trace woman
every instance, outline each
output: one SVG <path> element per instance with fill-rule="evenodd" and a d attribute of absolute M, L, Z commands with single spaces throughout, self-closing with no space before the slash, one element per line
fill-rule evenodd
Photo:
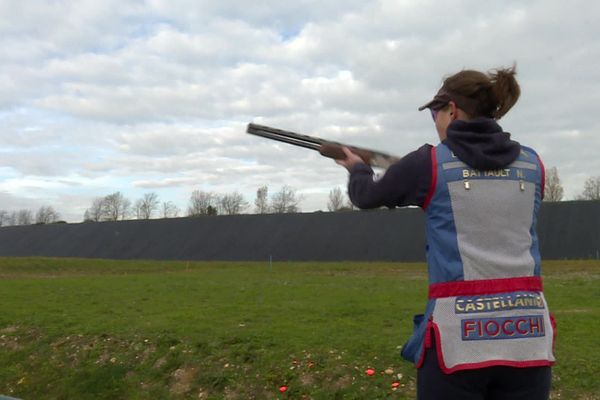
<path fill-rule="evenodd" d="M 420 108 L 430 110 L 440 141 L 437 146 L 425 145 L 404 157 L 389 168 L 381 179 L 374 180 L 372 169 L 345 147 L 346 159 L 336 161 L 350 171 L 349 197 L 358 208 L 390 207 L 416 205 L 425 209 L 427 226 L 427 258 L 429 273 L 429 298 L 424 315 L 415 316 L 414 334 L 403 347 L 402 356 L 416 364 L 418 399 L 545 399 L 549 397 L 553 357 L 554 324 L 543 295 L 540 274 L 540 256 L 536 230 L 537 213 L 543 197 L 544 173 L 542 162 L 534 151 L 515 142 L 496 122 L 516 103 L 520 94 L 514 67 L 485 73 L 466 69 L 447 78 L 434 98 Z"/>

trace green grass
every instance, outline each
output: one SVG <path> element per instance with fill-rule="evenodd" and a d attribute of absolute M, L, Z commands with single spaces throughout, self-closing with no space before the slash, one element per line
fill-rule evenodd
<path fill-rule="evenodd" d="M 0 394 L 32 399 L 415 399 L 415 367 L 399 358 L 399 348 L 410 334 L 412 315 L 423 311 L 426 298 L 426 267 L 422 264 L 360 263 L 275 263 L 271 269 L 267 263 L 240 263 L 160 262 L 25 258 L 0 258 Z M 557 261 L 544 263 L 546 297 L 559 323 L 556 354 L 559 361 L 554 370 L 553 399 L 600 399 L 600 270 L 600 262 Z M 370 378 L 364 372 L 373 367 L 377 373 Z M 286 393 L 278 392 L 281 385 L 289 386 Z M 395 391 L 390 385 L 395 382 L 401 383 Z"/>

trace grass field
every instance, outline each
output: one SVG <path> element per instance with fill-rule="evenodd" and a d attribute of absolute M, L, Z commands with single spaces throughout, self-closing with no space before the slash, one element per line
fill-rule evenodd
<path fill-rule="evenodd" d="M 296 263 L 243 263 L 157 262 L 24 258 L 0 258 L 0 393 L 28 400 L 42 399 L 415 399 L 415 369 L 399 357 L 399 349 L 410 333 L 412 315 L 423 311 L 426 298 L 426 270 L 424 264 Z M 554 370 L 552 399 L 600 399 L 600 262 L 556 261 L 544 263 L 545 294 L 559 325 L 556 352 L 559 361 Z M 367 367 L 376 370 L 372 377 L 365 373 Z"/>

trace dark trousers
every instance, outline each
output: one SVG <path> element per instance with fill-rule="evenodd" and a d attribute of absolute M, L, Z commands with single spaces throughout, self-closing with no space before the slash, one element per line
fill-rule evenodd
<path fill-rule="evenodd" d="M 459 371 L 451 374 L 444 374 L 438 365 L 436 346 L 427 349 L 423 365 L 417 371 L 417 400 L 424 400 L 548 400 L 551 383 L 551 367 L 541 367 L 519 368 L 499 366 L 483 368 L 474 370 Z"/>

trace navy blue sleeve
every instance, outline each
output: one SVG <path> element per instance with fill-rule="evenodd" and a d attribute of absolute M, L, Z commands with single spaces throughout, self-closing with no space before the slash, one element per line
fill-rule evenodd
<path fill-rule="evenodd" d="M 386 170 L 384 175 L 378 179 L 374 179 L 374 172 L 368 165 L 361 163 L 355 164 L 350 172 L 348 188 L 349 197 L 353 204 L 362 209 L 375 208 L 385 206 L 391 208 L 413 205 L 422 207 L 430 189 L 432 178 L 431 145 L 426 144 L 405 156 Z"/>

